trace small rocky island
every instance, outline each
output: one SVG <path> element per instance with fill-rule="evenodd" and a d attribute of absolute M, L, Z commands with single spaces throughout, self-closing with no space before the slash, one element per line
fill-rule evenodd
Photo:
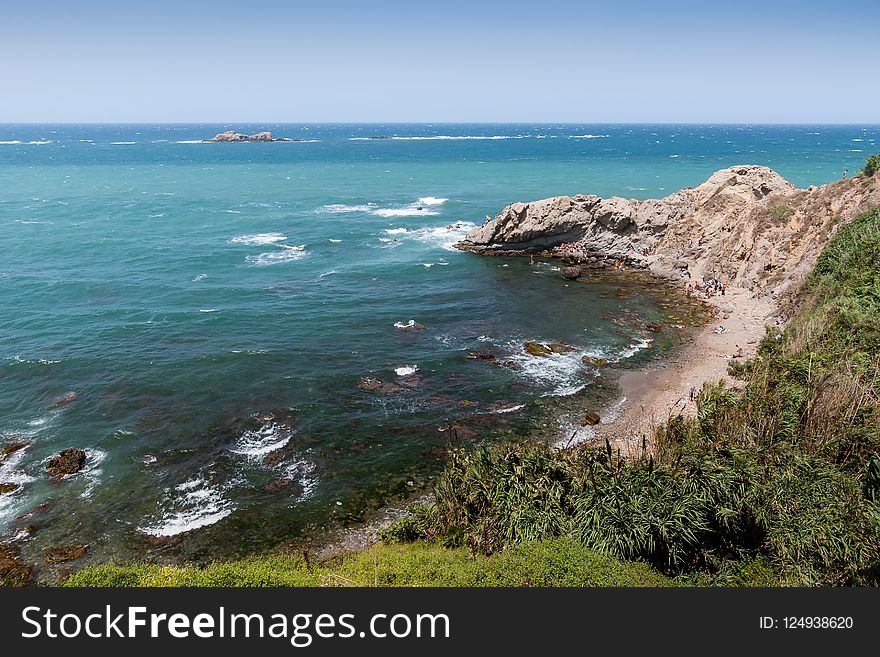
<path fill-rule="evenodd" d="M 209 142 L 275 142 L 298 141 L 286 138 L 277 138 L 273 137 L 272 133 L 267 131 L 259 132 L 249 135 L 229 130 L 218 134 L 212 138 L 204 141 Z"/>

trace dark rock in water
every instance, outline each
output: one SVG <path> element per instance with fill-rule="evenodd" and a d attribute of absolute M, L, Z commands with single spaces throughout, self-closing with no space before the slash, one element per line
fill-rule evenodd
<path fill-rule="evenodd" d="M 578 266 L 570 266 L 562 269 L 561 277 L 566 280 L 575 280 L 580 277 L 583 273 L 583 269 Z"/>
<path fill-rule="evenodd" d="M 274 467 L 285 461 L 286 455 L 283 450 L 279 449 L 266 455 L 263 459 L 264 464 L 270 467 Z"/>
<path fill-rule="evenodd" d="M 578 350 L 571 346 L 562 343 L 556 342 L 551 343 L 547 346 L 551 352 L 557 354 L 570 353 Z"/>
<path fill-rule="evenodd" d="M 43 554 L 46 563 L 53 564 L 66 562 L 78 559 L 85 556 L 88 550 L 88 545 L 82 544 L 58 546 L 46 549 Z"/>
<path fill-rule="evenodd" d="M 599 415 L 594 412 L 588 412 L 584 417 L 581 422 L 582 426 L 592 426 L 600 423 L 601 420 Z"/>
<path fill-rule="evenodd" d="M 49 408 L 57 408 L 68 404 L 74 401 L 78 398 L 78 393 L 74 391 L 70 391 L 58 396 L 49 404 Z"/>
<path fill-rule="evenodd" d="M 444 462 L 448 461 L 450 456 L 449 452 L 446 448 L 438 446 L 432 446 L 426 450 L 425 455 L 433 460 Z"/>
<path fill-rule="evenodd" d="M 358 384 L 358 388 L 367 392 L 376 392 L 383 386 L 382 381 L 374 377 L 363 377 Z"/>
<path fill-rule="evenodd" d="M 505 367 L 509 369 L 515 370 L 520 368 L 520 366 L 517 362 L 510 360 L 501 362 L 495 361 L 491 364 Z"/>
<path fill-rule="evenodd" d="M 662 332 L 662 325 L 656 322 L 646 324 L 645 328 L 650 331 L 656 333 Z"/>
<path fill-rule="evenodd" d="M 394 327 L 400 330 L 409 331 L 423 331 L 428 330 L 426 326 L 417 322 L 410 320 L 406 323 L 400 322 L 395 322 Z"/>
<path fill-rule="evenodd" d="M 494 354 L 486 353 L 470 352 L 468 355 L 468 359 L 475 360 L 493 360 L 496 358 Z"/>
<path fill-rule="evenodd" d="M 30 579 L 32 571 L 31 567 L 24 564 L 18 559 L 18 551 L 14 546 L 4 543 L 0 543 L 0 587 L 21 587 L 26 585 Z"/>
<path fill-rule="evenodd" d="M 0 451 L 0 462 L 10 455 L 26 447 L 28 444 L 21 442 L 14 442 L 16 443 L 11 443 L 3 447 Z"/>
<path fill-rule="evenodd" d="M 617 298 L 626 298 L 629 294 L 629 289 L 624 287 L 620 287 L 619 289 L 618 287 L 615 293 Z"/>
<path fill-rule="evenodd" d="M 87 458 L 86 454 L 83 450 L 74 448 L 69 448 L 64 450 L 49 460 L 46 466 L 47 471 L 54 477 L 60 477 L 79 472 L 84 466 Z"/>
<path fill-rule="evenodd" d="M 288 492 L 293 496 L 301 495 L 304 490 L 303 486 L 294 480 L 285 478 L 281 478 L 268 483 L 263 488 L 264 491 L 272 494 L 284 491 Z"/>
<path fill-rule="evenodd" d="M 19 488 L 19 485 L 15 483 L 0 483 L 0 494 L 4 494 L 13 492 Z"/>
<path fill-rule="evenodd" d="M 472 429 L 459 424 L 453 424 L 446 429 L 453 435 L 453 437 L 459 440 L 472 441 L 478 437 L 478 433 Z"/>
<path fill-rule="evenodd" d="M 367 392 L 378 394 L 390 395 L 398 393 L 403 389 L 400 385 L 388 382 L 382 382 L 379 378 L 367 376 L 369 377 L 363 377 L 358 384 L 358 388 Z"/>
<path fill-rule="evenodd" d="M 529 341 L 524 344 L 524 349 L 529 355 L 539 357 L 544 357 L 552 353 L 550 348 L 543 344 L 537 342 Z"/>
<path fill-rule="evenodd" d="M 605 359 L 595 357 L 587 355 L 582 357 L 582 361 L 584 365 L 600 368 L 604 367 L 608 365 L 608 361 Z"/>

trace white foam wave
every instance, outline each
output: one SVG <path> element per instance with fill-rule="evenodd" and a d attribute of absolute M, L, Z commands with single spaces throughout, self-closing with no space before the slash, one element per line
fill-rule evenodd
<path fill-rule="evenodd" d="M 392 325 L 396 328 L 401 329 L 413 328 L 416 324 L 415 320 L 411 319 L 406 323 L 400 322 L 396 322 Z"/>
<path fill-rule="evenodd" d="M 455 251 L 454 245 L 463 239 L 469 231 L 475 228 L 475 224 L 468 222 L 459 222 L 445 226 L 427 227 L 412 231 L 410 236 L 414 239 L 420 242 L 440 247 L 446 250 Z"/>
<path fill-rule="evenodd" d="M 0 145 L 18 145 L 22 143 L 20 140 L 3 140 L 5 141 L 0 141 Z"/>
<path fill-rule="evenodd" d="M 281 245 L 283 249 L 278 251 L 263 253 L 256 256 L 247 256 L 245 261 L 254 266 L 268 266 L 297 261 L 307 256 L 306 245 L 293 246 Z"/>
<path fill-rule="evenodd" d="M 207 275 L 203 273 L 196 275 L 192 280 L 191 278 L 191 282 L 196 282 L 206 279 Z"/>
<path fill-rule="evenodd" d="M 82 470 L 78 474 L 86 479 L 86 486 L 80 496 L 86 498 L 90 497 L 100 482 L 100 477 L 103 472 L 101 466 L 108 457 L 110 455 L 104 450 L 88 448 L 84 450 L 86 454 L 86 462 Z"/>
<path fill-rule="evenodd" d="M 50 140 L 32 140 L 27 142 L 27 144 L 32 145 L 45 145 L 50 144 L 53 142 Z"/>
<path fill-rule="evenodd" d="M 384 233 L 391 235 L 405 234 L 411 232 L 406 228 L 395 228 L 393 229 L 386 229 Z"/>
<path fill-rule="evenodd" d="M 419 198 L 417 202 L 420 205 L 434 206 L 435 205 L 441 205 L 447 202 L 450 199 L 428 196 Z"/>
<path fill-rule="evenodd" d="M 514 412 L 521 409 L 525 407 L 525 404 L 519 404 L 514 406 L 502 409 L 498 409 L 494 411 L 497 414 L 504 414 Z"/>
<path fill-rule="evenodd" d="M 343 240 L 329 238 L 328 241 L 332 243 L 341 243 L 342 241 Z"/>
<path fill-rule="evenodd" d="M 433 136 L 392 136 L 390 140 L 409 141 L 420 141 L 443 140 L 503 140 L 517 138 L 509 135 L 457 135 L 453 136 L 447 135 L 437 135 Z"/>
<path fill-rule="evenodd" d="M 587 139 L 608 138 L 610 135 L 599 134 L 601 135 L 587 134 L 581 135 L 570 135 L 569 137 L 573 139 Z"/>
<path fill-rule="evenodd" d="M 287 445 L 293 433 L 291 429 L 270 421 L 257 430 L 245 431 L 231 450 L 234 453 L 242 455 L 252 459 L 258 459 Z"/>
<path fill-rule="evenodd" d="M 433 216 L 440 213 L 427 209 L 423 206 L 419 205 L 411 205 L 399 208 L 382 208 L 371 211 L 372 214 L 383 217 L 396 217 L 419 216 Z"/>
<path fill-rule="evenodd" d="M 177 144 L 196 144 L 211 143 L 205 140 L 198 139 L 196 140 L 181 140 L 174 142 Z"/>
<path fill-rule="evenodd" d="M 166 499 L 163 505 L 166 509 L 162 517 L 154 524 L 138 528 L 142 533 L 159 537 L 168 537 L 215 524 L 232 513 L 236 506 L 225 497 L 222 489 L 209 483 L 200 477 L 195 477 L 165 492 Z"/>
<path fill-rule="evenodd" d="M 116 142 L 111 142 L 112 145 L 133 145 L 137 143 L 138 142 L 132 141 L 114 141 Z"/>
<path fill-rule="evenodd" d="M 271 233 L 265 233 L 246 235 L 241 235 L 230 239 L 229 243 L 234 244 L 257 245 L 264 245 L 286 240 L 287 236 L 276 232 Z"/>
<path fill-rule="evenodd" d="M 284 468 L 284 473 L 287 478 L 297 480 L 303 488 L 300 498 L 305 499 L 310 498 L 320 481 L 315 473 L 316 467 L 314 463 L 304 458 L 300 458 L 291 463 L 287 464 Z"/>
<path fill-rule="evenodd" d="M 419 369 L 417 365 L 406 365 L 394 369 L 395 374 L 402 377 L 409 376 L 415 374 Z"/>
<path fill-rule="evenodd" d="M 0 495 L 0 521 L 17 514 L 20 506 L 25 500 L 21 494 L 25 485 L 33 481 L 34 477 L 27 474 L 20 466 L 28 448 L 27 446 L 7 456 L 0 464 L 0 483 L 10 483 L 19 486 L 16 490 Z"/>
<path fill-rule="evenodd" d="M 207 308 L 205 309 L 199 309 L 200 314 L 201 313 L 214 313 L 219 311 L 221 309 L 217 308 Z"/>
<path fill-rule="evenodd" d="M 339 214 L 361 212 L 371 212 L 376 208 L 376 204 L 372 203 L 366 204 L 349 205 L 343 204 L 331 204 L 323 206 L 317 210 L 318 213 Z"/>

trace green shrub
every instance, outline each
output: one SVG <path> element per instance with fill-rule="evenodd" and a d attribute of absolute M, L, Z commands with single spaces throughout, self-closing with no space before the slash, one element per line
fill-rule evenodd
<path fill-rule="evenodd" d="M 775 221 L 779 222 L 783 221 L 789 217 L 794 211 L 791 207 L 785 206 L 776 206 L 771 209 L 771 218 Z"/>
<path fill-rule="evenodd" d="M 873 176 L 880 168 L 880 153 L 869 156 L 867 159 L 865 166 L 863 170 L 864 175 L 869 176 Z"/>

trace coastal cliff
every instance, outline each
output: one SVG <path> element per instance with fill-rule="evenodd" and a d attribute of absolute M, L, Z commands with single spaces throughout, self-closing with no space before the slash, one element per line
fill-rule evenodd
<path fill-rule="evenodd" d="M 568 262 L 596 268 L 621 264 L 646 270 L 658 276 L 683 283 L 712 279 L 755 292 L 780 293 L 808 272 L 819 253 L 841 225 L 880 202 L 878 175 L 854 177 L 819 187 L 799 189 L 770 168 L 744 164 L 721 170 L 695 188 L 686 188 L 660 199 L 638 200 L 590 195 L 563 196 L 506 206 L 493 220 L 470 232 L 456 248 L 487 255 L 508 255 L 527 252 L 563 257 Z"/>

